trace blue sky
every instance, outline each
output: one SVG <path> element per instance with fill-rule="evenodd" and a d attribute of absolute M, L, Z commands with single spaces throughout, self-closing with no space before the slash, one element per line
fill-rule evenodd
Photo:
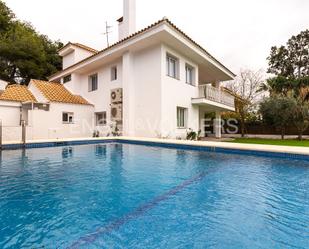
<path fill-rule="evenodd" d="M 290 37 L 297 34 L 301 31 L 309 28 L 309 0 L 199 0 L 157 0 L 153 1 L 137 0 L 137 25 L 140 29 L 166 16 L 175 24 L 218 59 L 236 73 L 242 68 L 249 68 L 255 70 L 267 68 L 267 58 L 271 46 L 285 44 Z M 104 35 L 105 21 L 112 25 L 111 41 L 117 41 L 117 25 L 116 21 L 122 14 L 122 0 L 89 0 L 85 1 L 61 0 L 29 0 L 25 1 L 17 0 L 4 0 L 9 7 L 15 12 L 18 18 L 32 23 L 39 32 L 47 35 L 52 39 L 59 39 L 63 42 L 71 41 L 83 43 L 98 49 L 104 48 L 106 43 Z"/>

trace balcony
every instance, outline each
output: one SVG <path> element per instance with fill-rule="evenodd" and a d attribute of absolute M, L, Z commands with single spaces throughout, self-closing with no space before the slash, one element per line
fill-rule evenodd
<path fill-rule="evenodd" d="M 235 105 L 234 96 L 230 95 L 230 94 L 212 86 L 208 84 L 206 85 L 199 85 L 198 88 L 199 88 L 198 93 L 198 97 L 192 99 L 192 104 L 197 105 L 201 105 L 211 107 L 211 109 L 217 110 L 228 111 L 235 111 Z"/>

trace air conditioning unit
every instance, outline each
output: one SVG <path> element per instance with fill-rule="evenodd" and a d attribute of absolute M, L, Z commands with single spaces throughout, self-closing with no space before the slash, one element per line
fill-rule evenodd
<path fill-rule="evenodd" d="M 122 88 L 117 88 L 119 89 L 115 89 L 111 90 L 111 103 L 113 104 L 122 103 L 123 99 L 122 98 Z"/>
<path fill-rule="evenodd" d="M 122 121 L 122 104 L 112 104 L 111 107 L 111 121 L 115 121 L 117 122 Z"/>

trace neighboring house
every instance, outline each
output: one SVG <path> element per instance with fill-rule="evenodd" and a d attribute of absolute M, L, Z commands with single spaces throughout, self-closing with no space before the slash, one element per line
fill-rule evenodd
<path fill-rule="evenodd" d="M 124 0 L 124 16 L 119 19 L 119 42 L 99 52 L 89 48 L 70 43 L 63 47 L 59 53 L 63 58 L 63 70 L 51 76 L 50 81 L 62 82 L 64 86 L 74 93 L 78 94 L 91 101 L 94 105 L 96 116 L 104 115 L 108 121 L 106 125 L 111 121 L 117 122 L 124 135 L 133 136 L 156 137 L 185 137 L 186 129 L 191 128 L 196 131 L 203 130 L 203 119 L 206 113 L 215 112 L 217 117 L 216 136 L 221 137 L 220 120 L 220 113 L 226 111 L 234 111 L 234 97 L 220 90 L 221 82 L 234 79 L 234 74 L 167 19 L 165 18 L 138 32 L 135 29 L 135 0 Z M 84 58 L 88 52 L 89 57 Z"/>
<path fill-rule="evenodd" d="M 20 141 L 21 137 L 21 122 L 25 121 L 27 128 L 27 139 L 43 139 L 81 137 L 87 137 L 92 136 L 92 129 L 89 129 L 89 125 L 93 126 L 93 117 L 94 107 L 87 101 L 78 95 L 74 95 L 61 84 L 35 80 L 32 79 L 28 87 L 16 84 L 8 86 L 0 96 L 0 120 L 2 120 L 3 130 L 3 141 Z"/>

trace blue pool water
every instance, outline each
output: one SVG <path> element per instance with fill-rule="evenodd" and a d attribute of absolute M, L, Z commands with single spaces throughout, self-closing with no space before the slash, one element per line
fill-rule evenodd
<path fill-rule="evenodd" d="M 183 150 L 147 146 L 111 143 L 113 144 L 89 145 L 8 151 L 2 151 L 0 163 L 0 248 L 221 248 L 309 248 L 309 161 L 296 160 Z"/>

